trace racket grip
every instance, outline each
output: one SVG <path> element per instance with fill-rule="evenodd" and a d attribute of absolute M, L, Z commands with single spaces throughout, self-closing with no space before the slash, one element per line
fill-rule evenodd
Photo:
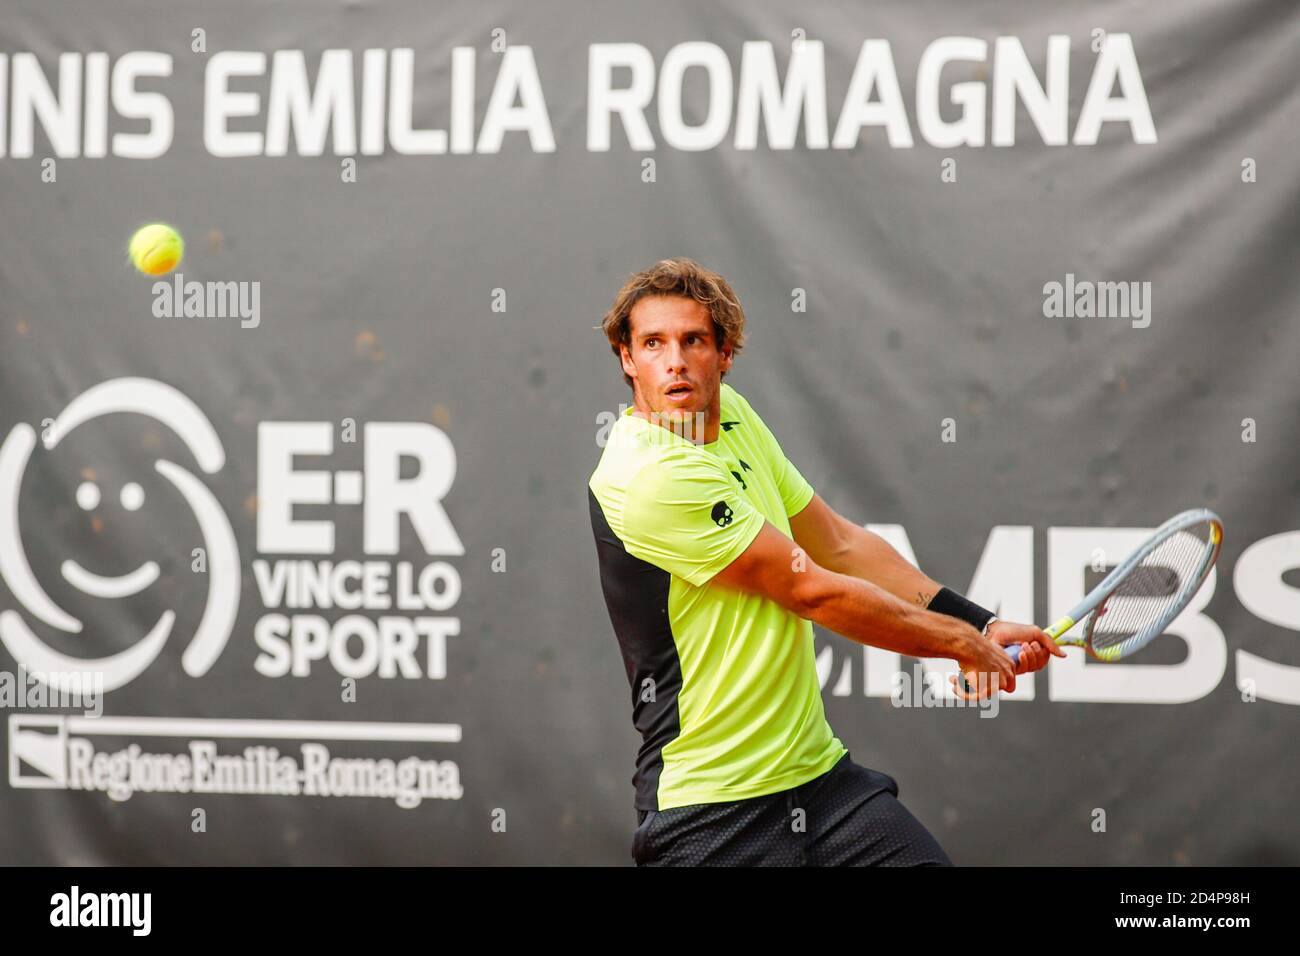
<path fill-rule="evenodd" d="M 1012 659 L 1013 664 L 1018 665 L 1019 658 L 1022 648 L 1022 644 L 1017 643 L 1003 647 L 1003 651 Z M 966 679 L 965 674 L 961 673 L 962 686 L 967 693 L 976 693 L 976 688 L 972 687 Z"/>

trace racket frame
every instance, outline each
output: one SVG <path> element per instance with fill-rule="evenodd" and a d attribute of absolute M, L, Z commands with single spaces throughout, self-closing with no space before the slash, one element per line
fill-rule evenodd
<path fill-rule="evenodd" d="M 1174 535 L 1189 527 L 1209 521 L 1211 547 L 1202 559 L 1196 575 L 1182 583 L 1175 599 L 1162 615 L 1150 636 L 1138 644 L 1122 643 L 1099 653 L 1083 638 L 1061 642 L 1076 646 L 1083 646 L 1095 660 L 1110 662 L 1132 654 L 1158 636 L 1171 621 L 1186 608 L 1218 559 L 1222 542 L 1222 520 L 1210 509 L 1188 509 L 1172 517 L 1155 530 L 1142 545 L 1117 566 L 1072 609 L 1043 630 L 1056 641 L 1116 592 L 1131 572 L 1148 556 Z"/>
<path fill-rule="evenodd" d="M 1219 557 L 1223 534 L 1222 520 L 1209 508 L 1188 509 L 1173 516 L 1156 529 L 1139 547 L 1114 569 L 1067 613 L 1043 629 L 1058 644 L 1084 647 L 1088 655 L 1101 662 L 1113 662 L 1135 652 L 1161 634 L 1171 621 L 1183 611 L 1200 588 Z M 1175 599 L 1158 620 L 1159 625 L 1146 640 L 1135 644 L 1130 639 L 1098 653 L 1084 637 L 1064 638 L 1066 634 L 1091 612 L 1113 595 L 1130 573 L 1151 553 L 1175 534 L 1186 528 L 1206 521 L 1210 522 L 1210 539 L 1212 546 L 1206 553 L 1196 575 L 1183 583 Z M 1014 660 L 1018 660 L 1021 645 L 1017 644 L 1002 648 Z M 959 675 L 966 692 L 974 692 L 964 675 Z"/>

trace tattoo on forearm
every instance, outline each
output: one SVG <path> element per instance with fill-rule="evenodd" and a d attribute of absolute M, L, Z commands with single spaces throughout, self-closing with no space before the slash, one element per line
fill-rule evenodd
<path fill-rule="evenodd" d="M 935 592 L 928 593 L 924 591 L 917 591 L 917 603 L 922 607 L 926 607 L 934 597 Z"/>

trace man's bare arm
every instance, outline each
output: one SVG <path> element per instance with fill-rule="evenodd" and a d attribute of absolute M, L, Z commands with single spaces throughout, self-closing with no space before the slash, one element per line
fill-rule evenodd
<path fill-rule="evenodd" d="M 1009 658 L 971 626 L 956 618 L 931 612 L 903 600 L 869 581 L 823 568 L 795 542 L 765 521 L 762 532 L 736 560 L 714 578 L 718 583 L 772 599 L 790 611 L 857 642 L 913 656 L 956 659 L 964 671 L 998 672 L 1003 690 L 1014 690 L 1014 668 Z"/>
<path fill-rule="evenodd" d="M 815 493 L 808 505 L 790 520 L 792 534 L 795 541 L 817 564 L 826 569 L 874 583 L 896 597 L 923 608 L 927 606 L 943 585 L 930 578 L 907 561 L 884 539 L 844 518 L 829 506 Z"/>

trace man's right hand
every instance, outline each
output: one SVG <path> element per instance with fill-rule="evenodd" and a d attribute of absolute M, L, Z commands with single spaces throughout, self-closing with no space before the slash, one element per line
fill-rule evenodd
<path fill-rule="evenodd" d="M 1016 666 L 1010 656 L 999 646 L 986 638 L 971 626 L 969 645 L 957 659 L 961 671 L 974 692 L 965 691 L 956 675 L 951 678 L 954 693 L 963 700 L 975 700 L 991 697 L 1000 691 L 1014 692 Z"/>

